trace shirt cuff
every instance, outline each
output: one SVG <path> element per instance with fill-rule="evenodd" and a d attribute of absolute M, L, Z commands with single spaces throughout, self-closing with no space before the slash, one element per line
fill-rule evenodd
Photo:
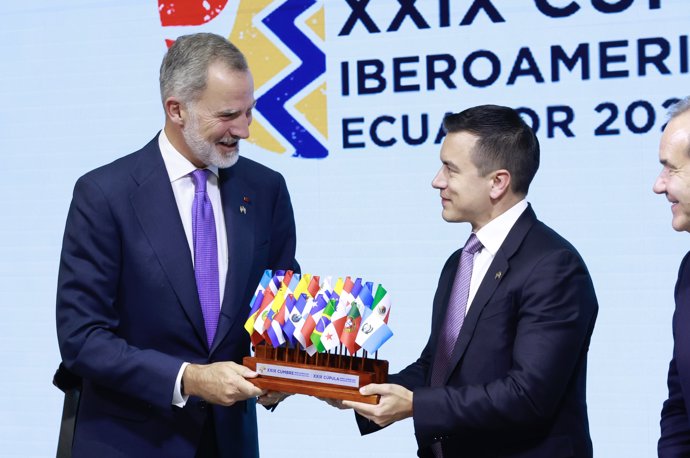
<path fill-rule="evenodd" d="M 181 366 L 177 376 L 174 388 L 172 401 L 172 405 L 182 408 L 184 407 L 189 397 L 188 395 L 182 395 L 182 376 L 185 369 L 190 363 L 184 362 Z"/>

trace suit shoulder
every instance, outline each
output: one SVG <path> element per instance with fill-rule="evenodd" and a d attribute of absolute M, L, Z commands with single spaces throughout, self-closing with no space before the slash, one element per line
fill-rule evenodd
<path fill-rule="evenodd" d="M 690 268 L 690 251 L 685 254 L 685 255 L 682 260 L 679 267 L 679 278 L 681 277 L 682 273 L 686 270 Z"/>
<path fill-rule="evenodd" d="M 255 174 L 259 176 L 267 176 L 276 177 L 281 176 L 281 174 L 265 165 L 258 162 L 254 160 L 241 156 L 238 161 L 234 167 L 241 169 L 245 173 Z"/>
<path fill-rule="evenodd" d="M 88 172 L 80 177 L 78 181 L 90 180 L 94 180 L 100 183 L 121 182 L 123 178 L 127 177 L 137 165 L 143 156 L 154 154 L 159 151 L 157 145 L 157 136 L 152 140 L 139 150 L 116 159 L 109 163 L 98 167 Z"/>
<path fill-rule="evenodd" d="M 678 274 L 676 284 L 675 291 L 676 297 L 678 294 L 680 289 L 686 285 L 690 284 L 690 251 L 684 257 L 681 262 L 678 270 Z"/>
<path fill-rule="evenodd" d="M 97 181 L 101 183 L 105 181 L 118 180 L 131 169 L 131 168 L 135 162 L 134 159 L 136 153 L 133 153 L 119 158 L 109 163 L 96 168 L 88 172 L 81 177 L 80 180 L 89 180 L 89 179 Z"/>
<path fill-rule="evenodd" d="M 545 249 L 551 249 L 556 250 L 563 249 L 577 253 L 577 249 L 566 239 L 546 224 L 540 221 L 536 221 L 536 222 L 532 229 L 527 234 L 526 239 L 530 239 L 534 242 L 537 243 Z"/>
<path fill-rule="evenodd" d="M 231 167 L 231 173 L 234 173 L 242 177 L 242 179 L 253 185 L 264 187 L 268 185 L 276 186 L 285 182 L 284 178 L 282 174 L 256 161 L 244 157 L 240 157 L 235 165 Z"/>
<path fill-rule="evenodd" d="M 534 262 L 554 256 L 565 256 L 573 262 L 581 265 L 587 270 L 585 261 L 575 246 L 553 229 L 542 222 L 537 220 L 530 230 L 527 233 L 516 254 L 525 256 Z"/>

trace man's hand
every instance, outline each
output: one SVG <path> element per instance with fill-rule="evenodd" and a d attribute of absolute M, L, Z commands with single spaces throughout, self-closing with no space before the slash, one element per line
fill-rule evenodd
<path fill-rule="evenodd" d="M 395 422 L 412 416 L 413 412 L 413 393 L 400 385 L 390 384 L 370 384 L 360 388 L 361 395 L 381 395 L 379 403 L 375 405 L 349 401 L 342 401 L 342 405 L 347 408 L 353 408 L 356 412 L 380 426 L 385 427 Z"/>
<path fill-rule="evenodd" d="M 263 395 L 265 391 L 257 388 L 245 378 L 255 378 L 258 374 L 246 367 L 233 362 L 218 362 L 206 365 L 191 364 L 186 367 L 182 377 L 185 395 L 192 395 L 200 397 L 210 403 L 226 406 L 232 405 L 236 402 Z"/>
<path fill-rule="evenodd" d="M 292 394 L 288 393 L 285 393 L 273 391 L 269 391 L 264 394 L 258 397 L 257 402 L 261 405 L 266 407 L 275 405 L 279 403 Z"/>
<path fill-rule="evenodd" d="M 338 399 L 325 398 L 317 397 L 317 399 L 318 399 L 325 402 L 331 406 L 342 410 L 346 409 L 350 409 L 352 407 L 347 407 L 343 405 L 343 401 Z"/>

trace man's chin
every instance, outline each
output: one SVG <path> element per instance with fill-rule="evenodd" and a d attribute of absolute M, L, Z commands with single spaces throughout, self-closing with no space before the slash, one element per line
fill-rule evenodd
<path fill-rule="evenodd" d="M 211 164 L 221 169 L 227 168 L 231 167 L 236 164 L 239 158 L 239 149 L 232 152 L 221 154 L 214 154 L 211 160 Z"/>
<path fill-rule="evenodd" d="M 452 223 L 457 222 L 462 222 L 463 220 L 457 215 L 449 211 L 443 210 L 441 215 L 444 220 L 444 221 Z"/>
<path fill-rule="evenodd" d="M 677 224 L 674 220 L 672 223 L 672 227 L 675 231 L 680 232 L 689 232 L 690 234 L 690 226 L 687 222 L 683 223 L 679 222 Z"/>

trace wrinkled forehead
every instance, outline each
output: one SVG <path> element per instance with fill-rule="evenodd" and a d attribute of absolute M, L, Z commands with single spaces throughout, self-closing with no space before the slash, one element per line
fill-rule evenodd
<path fill-rule="evenodd" d="M 196 101 L 198 103 L 225 109 L 233 108 L 239 110 L 244 110 L 253 107 L 255 103 L 253 79 L 250 71 L 239 71 L 221 67 L 219 68 L 210 68 L 206 86 L 199 95 Z"/>
<path fill-rule="evenodd" d="M 667 125 L 661 138 L 659 150 L 661 156 L 673 156 L 682 154 L 690 158 L 690 111 L 682 114 L 672 119 Z"/>

